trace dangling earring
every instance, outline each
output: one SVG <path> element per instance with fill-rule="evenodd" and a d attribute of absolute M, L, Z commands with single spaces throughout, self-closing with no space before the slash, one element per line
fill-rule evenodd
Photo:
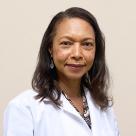
<path fill-rule="evenodd" d="M 86 75 L 86 79 L 87 79 L 89 83 L 91 83 L 89 73 L 87 71 Z"/>
<path fill-rule="evenodd" d="M 52 59 L 51 58 L 50 68 L 53 69 L 54 68 L 54 64 Z"/>

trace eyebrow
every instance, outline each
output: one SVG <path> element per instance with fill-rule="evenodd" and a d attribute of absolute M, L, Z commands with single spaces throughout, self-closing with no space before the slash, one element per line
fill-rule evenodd
<path fill-rule="evenodd" d="M 72 41 L 75 41 L 72 37 L 68 36 L 63 36 L 58 39 L 60 40 L 64 38 L 66 38 Z M 95 39 L 91 37 L 86 37 L 82 39 L 82 41 L 91 40 L 95 41 Z"/>

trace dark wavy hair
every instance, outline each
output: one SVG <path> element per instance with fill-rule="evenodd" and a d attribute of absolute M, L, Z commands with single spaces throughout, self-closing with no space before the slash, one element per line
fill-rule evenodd
<path fill-rule="evenodd" d="M 44 34 L 39 52 L 37 66 L 33 76 L 32 83 L 32 87 L 36 92 L 37 90 L 38 94 L 36 98 L 41 100 L 41 102 L 44 98 L 48 98 L 51 99 L 54 104 L 55 102 L 56 106 L 60 105 L 59 99 L 60 99 L 61 92 L 58 88 L 54 81 L 56 81 L 57 80 L 56 69 L 52 69 L 50 68 L 51 58 L 49 51 L 49 50 L 53 44 L 53 39 L 55 35 L 57 27 L 57 24 L 66 18 L 79 18 L 84 20 L 90 24 L 93 28 L 95 34 L 96 52 L 94 62 L 91 69 L 88 72 L 88 77 L 84 75 L 82 78 L 81 82 L 81 86 L 87 87 L 96 105 L 100 106 L 101 110 L 107 109 L 110 105 L 108 104 L 112 102 L 112 97 L 111 99 L 108 95 L 109 79 L 109 74 L 108 69 L 106 65 L 105 58 L 105 40 L 103 35 L 95 18 L 91 13 L 84 9 L 77 7 L 73 7 L 61 12 L 60 12 L 54 16 L 46 30 L 45 34 Z"/>

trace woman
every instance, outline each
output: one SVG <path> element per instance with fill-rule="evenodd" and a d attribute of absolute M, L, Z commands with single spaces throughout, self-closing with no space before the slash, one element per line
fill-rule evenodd
<path fill-rule="evenodd" d="M 76 136 L 74 135 L 83 136 L 118 136 L 119 134 L 116 121 L 112 109 L 112 99 L 110 99 L 107 92 L 109 83 L 109 79 L 108 70 L 105 61 L 105 42 L 101 31 L 94 16 L 86 10 L 75 7 L 74 8 L 70 8 L 63 12 L 58 13 L 51 21 L 44 35 L 39 52 L 39 59 L 32 81 L 33 90 L 29 90 L 14 98 L 9 104 L 5 112 L 4 129 L 4 136 Z"/>

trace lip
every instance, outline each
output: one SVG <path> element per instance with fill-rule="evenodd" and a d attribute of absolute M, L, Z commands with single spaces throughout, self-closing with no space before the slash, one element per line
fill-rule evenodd
<path fill-rule="evenodd" d="M 83 70 L 83 67 L 86 65 L 80 64 L 68 64 L 66 65 L 68 69 L 72 72 L 77 73 Z"/>
<path fill-rule="evenodd" d="M 66 64 L 67 66 L 74 67 L 76 68 L 86 66 L 83 64 Z"/>

